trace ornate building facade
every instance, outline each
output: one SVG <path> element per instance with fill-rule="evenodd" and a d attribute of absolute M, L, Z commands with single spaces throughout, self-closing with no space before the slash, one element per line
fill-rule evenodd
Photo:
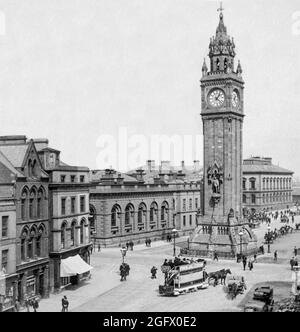
<path fill-rule="evenodd" d="M 49 267 L 48 244 L 49 225 L 48 210 L 48 187 L 49 177 L 43 168 L 33 141 L 29 140 L 24 136 L 2 136 L 0 139 L 0 151 L 5 157 L 13 168 L 15 173 L 15 188 L 14 196 L 16 207 L 16 272 L 18 276 L 16 299 L 23 304 L 25 300 L 39 296 L 42 297 L 48 296 L 49 290 Z"/>
<path fill-rule="evenodd" d="M 188 235 L 196 228 L 196 216 L 201 204 L 200 195 L 201 186 L 199 181 L 184 181 L 185 174 L 181 172 L 158 171 L 151 174 L 141 169 L 128 175 L 119 173 L 113 170 L 97 171 L 92 171 L 91 177 L 90 201 L 92 218 L 91 222 L 95 230 L 94 240 L 96 245 L 98 243 L 105 246 L 112 245 L 119 245 L 131 240 L 137 243 L 142 242 L 148 238 L 155 240 L 164 239 L 175 227 L 179 235 Z"/>
<path fill-rule="evenodd" d="M 202 68 L 201 91 L 201 113 L 203 125 L 204 149 L 203 182 L 204 190 L 203 216 L 199 216 L 197 229 L 191 238 L 191 249 L 200 250 L 207 254 L 217 251 L 221 255 L 234 257 L 242 244 L 244 253 L 256 250 L 256 239 L 248 225 L 244 223 L 242 216 L 242 141 L 244 110 L 244 82 L 242 78 L 242 70 L 240 62 L 235 68 L 235 42 L 227 33 L 227 29 L 224 24 L 222 8 L 220 9 L 219 23 L 214 37 L 210 39 L 209 50 L 210 65 L 208 69 L 205 60 Z M 237 235 L 243 230 L 242 239 Z"/>
<path fill-rule="evenodd" d="M 293 203 L 292 191 L 293 193 L 292 182 L 293 172 L 278 166 L 272 164 L 272 159 L 270 158 L 252 157 L 243 161 L 243 205 L 246 213 L 284 209 L 289 209 Z"/>

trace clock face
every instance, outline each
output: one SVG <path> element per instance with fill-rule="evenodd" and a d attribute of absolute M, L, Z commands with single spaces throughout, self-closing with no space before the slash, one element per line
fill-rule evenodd
<path fill-rule="evenodd" d="M 225 101 L 225 96 L 224 92 L 220 89 L 215 89 L 209 94 L 208 99 L 209 102 L 211 106 L 215 107 L 219 107 L 223 105 Z"/>
<path fill-rule="evenodd" d="M 232 96 L 232 103 L 233 107 L 237 108 L 239 104 L 239 96 L 237 92 L 235 91 L 233 91 Z"/>

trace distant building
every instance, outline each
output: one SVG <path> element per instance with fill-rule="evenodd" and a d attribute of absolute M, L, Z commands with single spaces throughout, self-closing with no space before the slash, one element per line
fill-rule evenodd
<path fill-rule="evenodd" d="M 175 226 L 179 234 L 188 235 L 197 225 L 196 215 L 201 206 L 201 185 L 199 177 L 192 180 L 192 175 L 187 176 L 182 169 L 178 170 L 170 170 L 166 163 L 162 163 L 162 167 L 156 168 L 153 161 L 149 162 L 145 170 L 141 168 L 128 174 L 123 174 L 113 170 L 95 170 L 91 172 L 91 182 L 90 197 L 92 221 L 95 230 L 94 241 L 103 245 L 118 245 L 132 240 L 136 243 L 143 241 L 147 238 L 156 239 L 165 239 Z"/>
<path fill-rule="evenodd" d="M 77 260 L 83 265 L 83 269 L 88 267 L 85 263 L 90 263 L 90 251 L 91 247 L 89 223 L 89 169 L 85 167 L 70 166 L 64 163 L 60 159 L 60 151 L 54 149 L 49 147 L 47 139 L 34 140 L 39 156 L 44 168 L 49 175 L 49 202 L 50 224 L 49 252 L 50 262 L 50 289 L 56 291 L 71 284 L 76 284 L 81 280 L 86 278 L 89 274 L 88 270 L 84 273 L 79 274 L 75 266 L 70 265 L 68 258 L 76 256 Z M 68 273 L 65 272 L 65 265 L 67 264 Z"/>
<path fill-rule="evenodd" d="M 297 186 L 293 187 L 293 193 L 292 191 L 293 199 L 293 203 L 298 205 L 299 207 L 300 205 L 300 186 Z"/>
<path fill-rule="evenodd" d="M 15 170 L 2 153 L 0 151 L 0 312 L 7 311 L 12 311 L 17 295 L 18 276 L 16 272 L 16 209 L 14 200 L 15 178 L 16 174 Z"/>
<path fill-rule="evenodd" d="M 248 159 L 245 159 L 243 163 L 243 206 L 251 212 L 260 211 L 269 211 L 289 208 L 293 204 L 292 191 L 292 182 L 293 172 L 278 166 L 272 164 L 272 158 L 252 157 Z"/>

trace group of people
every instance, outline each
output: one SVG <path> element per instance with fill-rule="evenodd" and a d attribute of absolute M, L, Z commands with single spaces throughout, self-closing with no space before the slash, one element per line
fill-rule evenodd
<path fill-rule="evenodd" d="M 198 262 L 204 262 L 205 265 L 206 263 L 206 261 L 202 259 L 186 258 L 182 258 L 176 257 L 175 256 L 174 261 L 171 259 L 165 259 L 163 265 L 164 266 L 169 266 L 172 268 L 176 267 L 177 266 L 186 265 Z"/>
<path fill-rule="evenodd" d="M 120 266 L 120 274 L 121 278 L 120 281 L 126 281 L 126 277 L 129 275 L 130 267 L 127 263 L 123 262 Z"/>
<path fill-rule="evenodd" d="M 35 299 L 26 299 L 25 301 L 25 305 L 28 313 L 29 311 L 30 313 L 30 307 L 34 308 L 33 309 L 33 312 L 37 312 L 37 310 L 39 307 L 39 303 L 37 298 L 33 298 Z M 19 311 L 19 308 L 17 308 L 17 311 Z"/>
<path fill-rule="evenodd" d="M 168 234 L 166 238 L 167 242 L 171 242 L 172 240 L 172 235 Z"/>
<path fill-rule="evenodd" d="M 132 251 L 134 246 L 134 244 L 132 240 L 131 241 L 127 241 L 126 243 L 126 247 L 128 251 L 130 247 L 131 252 Z"/>
<path fill-rule="evenodd" d="M 248 267 L 251 272 L 252 271 L 254 266 L 254 263 L 257 262 L 256 258 L 258 257 L 255 255 L 252 257 L 247 258 L 247 256 L 245 255 L 243 255 L 241 261 L 242 259 L 243 270 L 245 271 L 248 264 Z"/>
<path fill-rule="evenodd" d="M 146 246 L 147 247 L 151 247 L 151 242 L 152 242 L 150 238 L 146 238 L 145 242 Z"/>

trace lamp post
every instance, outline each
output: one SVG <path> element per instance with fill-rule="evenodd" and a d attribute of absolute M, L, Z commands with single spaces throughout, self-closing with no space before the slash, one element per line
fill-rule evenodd
<path fill-rule="evenodd" d="M 173 242 L 174 240 L 173 245 L 173 255 L 175 258 L 176 254 L 175 239 L 177 231 L 175 228 L 172 230 L 173 236 Z"/>
<path fill-rule="evenodd" d="M 268 238 L 267 236 L 268 240 L 267 239 L 268 246 L 268 253 L 270 253 L 270 233 L 271 227 L 269 224 L 267 228 L 268 232 Z"/>
<path fill-rule="evenodd" d="M 242 258 L 242 238 L 244 234 L 243 230 L 240 230 L 239 234 L 240 238 L 240 255 Z"/>
<path fill-rule="evenodd" d="M 124 259 L 126 255 L 127 249 L 124 247 L 123 247 L 119 250 L 121 251 L 122 259 L 122 263 L 124 263 Z"/>

